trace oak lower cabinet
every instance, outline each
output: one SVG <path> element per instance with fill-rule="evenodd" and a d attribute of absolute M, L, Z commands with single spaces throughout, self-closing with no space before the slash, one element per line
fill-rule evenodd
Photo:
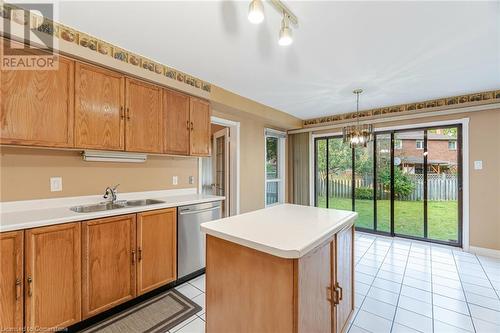
<path fill-rule="evenodd" d="M 299 259 L 290 259 L 278 257 L 209 235 L 207 235 L 206 300 L 206 332 L 277 333 L 347 333 L 348 324 L 354 309 L 353 268 L 353 228 L 351 224 Z"/>
<path fill-rule="evenodd" d="M 83 318 L 87 318 L 134 298 L 136 294 L 136 264 L 137 259 L 136 246 L 136 214 L 125 215 L 82 222 L 82 312 Z"/>
<path fill-rule="evenodd" d="M 73 112 L 74 82 L 74 62 L 66 58 L 57 56 L 57 69 L 53 70 L 42 69 L 36 70 L 16 70 L 0 69 L 0 143 L 4 144 L 55 147 L 73 147 L 73 125 L 74 117 Z M 28 57 L 33 51 L 24 48 L 23 52 Z M 10 42 L 6 39 L 1 39 L 5 46 Z"/>
<path fill-rule="evenodd" d="M 13 331 L 21 331 L 23 326 L 23 278 L 23 231 L 16 231 L 12 232 L 0 233 L 0 326 L 0 332 Z"/>
<path fill-rule="evenodd" d="M 175 280 L 177 276 L 176 271 L 176 252 L 177 244 L 176 240 L 177 236 L 176 227 L 176 208 L 157 210 L 139 213 L 137 215 L 137 251 L 138 255 L 137 274 L 137 294 L 139 295 L 150 291 Z"/>
<path fill-rule="evenodd" d="M 62 329 L 81 320 L 81 228 L 79 222 L 31 229 L 25 231 L 25 325 L 27 330 L 48 331 L 55 328 Z"/>

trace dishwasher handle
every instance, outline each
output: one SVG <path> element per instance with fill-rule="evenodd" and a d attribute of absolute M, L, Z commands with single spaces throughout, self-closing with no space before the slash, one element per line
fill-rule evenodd
<path fill-rule="evenodd" d="M 220 209 L 220 206 L 216 206 L 214 207 L 205 209 L 197 210 L 188 210 L 180 211 L 179 214 L 182 215 L 187 215 L 200 213 L 217 210 Z"/>

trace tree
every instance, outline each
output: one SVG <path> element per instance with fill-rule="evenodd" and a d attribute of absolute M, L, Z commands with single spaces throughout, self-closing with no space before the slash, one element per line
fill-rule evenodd
<path fill-rule="evenodd" d="M 414 185 L 412 181 L 408 175 L 403 172 L 400 168 L 396 167 L 394 169 L 394 196 L 398 199 L 402 199 L 410 195 L 414 189 Z M 378 172 L 378 182 L 381 183 L 386 191 L 390 191 L 391 179 L 391 174 L 390 169 L 384 168 Z"/>

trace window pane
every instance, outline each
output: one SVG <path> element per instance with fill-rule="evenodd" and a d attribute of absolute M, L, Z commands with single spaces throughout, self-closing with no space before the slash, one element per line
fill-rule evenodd
<path fill-rule="evenodd" d="M 278 203 L 279 199 L 279 188 L 280 182 L 275 181 L 277 182 L 267 182 L 266 187 L 266 205 L 270 205 L 273 204 Z"/>
<path fill-rule="evenodd" d="M 328 197 L 329 195 L 328 206 L 330 208 L 346 210 L 352 210 L 352 150 L 348 144 L 344 144 L 342 138 L 329 138 L 328 141 Z"/>
<path fill-rule="evenodd" d="M 316 165 L 315 186 L 315 205 L 318 207 L 326 208 L 326 186 L 327 172 L 326 151 L 326 147 L 327 139 L 317 139 L 315 145 L 316 143 L 315 167 Z"/>
<path fill-rule="evenodd" d="M 391 134 L 379 134 L 376 138 L 376 160 L 377 182 L 376 201 L 377 199 L 377 231 L 390 232 L 390 223 L 391 209 L 390 204 L 391 194 L 390 196 L 391 184 Z M 402 140 L 395 140 L 395 147 L 398 141 L 401 150 L 402 146 Z"/>
<path fill-rule="evenodd" d="M 278 155 L 278 145 L 279 139 L 275 137 L 266 137 L 266 179 L 277 179 L 281 176 L 279 174 Z"/>
<path fill-rule="evenodd" d="M 356 226 L 362 228 L 373 230 L 374 228 L 373 178 L 373 142 L 369 142 L 366 148 L 355 148 L 355 211 L 358 212 L 358 218 L 356 222 Z"/>

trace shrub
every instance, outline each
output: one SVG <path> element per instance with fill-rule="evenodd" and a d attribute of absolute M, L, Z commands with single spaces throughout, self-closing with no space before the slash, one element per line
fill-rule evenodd
<path fill-rule="evenodd" d="M 355 198 L 357 199 L 372 200 L 374 197 L 374 193 L 372 188 L 365 187 L 355 188 Z"/>
<path fill-rule="evenodd" d="M 403 199 L 411 194 L 414 189 L 414 185 L 412 181 L 401 169 L 396 167 L 394 170 L 394 195 L 396 199 Z M 385 168 L 379 172 L 378 179 L 379 183 L 383 184 L 385 190 L 390 192 L 391 177 L 389 169 Z"/>

